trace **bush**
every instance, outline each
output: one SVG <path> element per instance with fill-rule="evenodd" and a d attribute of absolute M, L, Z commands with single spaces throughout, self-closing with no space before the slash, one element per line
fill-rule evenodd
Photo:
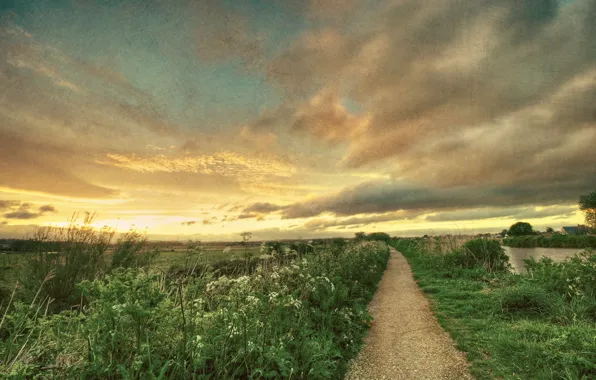
<path fill-rule="evenodd" d="M 447 259 L 452 261 L 455 265 L 459 265 L 465 268 L 468 268 L 480 266 L 490 272 L 506 270 L 510 267 L 508 257 L 498 241 L 487 239 L 474 239 L 465 243 L 461 249 L 450 254 Z"/>
<path fill-rule="evenodd" d="M 578 297 L 587 297 L 596 299 L 596 251 L 592 250 L 588 250 L 575 255 L 567 260 L 560 262 L 555 262 L 549 258 L 541 258 L 538 262 L 533 258 L 525 259 L 526 268 L 533 281 L 538 282 L 547 289 L 559 293 L 569 300 Z"/>

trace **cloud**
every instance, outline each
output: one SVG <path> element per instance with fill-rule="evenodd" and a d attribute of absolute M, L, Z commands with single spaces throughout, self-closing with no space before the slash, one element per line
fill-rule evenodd
<path fill-rule="evenodd" d="M 333 227 L 343 226 L 344 227 L 360 227 L 376 223 L 412 219 L 416 217 L 418 213 L 399 211 L 396 212 L 391 212 L 382 214 L 361 216 L 346 218 L 320 219 L 314 219 L 310 220 L 303 225 L 304 228 L 308 228 L 316 230 L 321 230 Z"/>
<path fill-rule="evenodd" d="M 55 207 L 51 205 L 43 205 L 37 207 L 30 203 L 25 203 L 17 201 L 0 201 L 0 210 L 7 210 L 10 212 L 3 214 L 4 218 L 9 219 L 19 219 L 23 220 L 30 219 L 35 219 L 45 215 L 45 213 L 49 212 L 56 213 L 57 211 Z M 35 207 L 38 211 L 32 211 Z"/>
<path fill-rule="evenodd" d="M 281 206 L 266 202 L 257 202 L 246 208 L 244 210 L 245 213 L 270 213 L 283 209 L 283 206 Z"/>
<path fill-rule="evenodd" d="M 196 221 L 192 220 L 190 221 L 185 221 L 181 222 L 181 225 L 186 226 L 190 226 L 196 224 Z"/>
<path fill-rule="evenodd" d="M 232 59 L 239 59 L 250 67 L 260 63 L 264 54 L 264 37 L 256 34 L 252 29 L 247 18 L 229 7 L 224 6 L 214 1 L 202 1 L 195 3 L 193 11 L 197 13 L 196 38 L 196 49 L 201 59 L 211 63 L 216 63 Z"/>
<path fill-rule="evenodd" d="M 0 186 L 20 190 L 34 191 L 66 196 L 89 198 L 105 198 L 117 195 L 114 190 L 92 184 L 72 173 L 69 169 L 70 163 L 74 165 L 73 152 L 44 142 L 32 141 L 11 133 L 0 131 L 0 169 L 3 174 L 0 178 Z M 84 161 L 83 156 L 79 158 L 79 163 Z"/>
<path fill-rule="evenodd" d="M 39 207 L 39 211 L 41 215 L 42 214 L 46 212 L 49 212 L 56 213 L 57 211 L 55 207 L 51 205 L 43 205 Z"/>
<path fill-rule="evenodd" d="M 477 209 L 470 209 L 447 212 L 427 216 L 424 220 L 431 221 L 453 221 L 476 220 L 496 218 L 505 218 L 526 219 L 541 218 L 555 216 L 560 216 L 568 218 L 574 214 L 577 209 L 575 206 L 553 206 L 539 209 L 533 207 L 525 207 L 498 209 L 489 208 Z"/>
<path fill-rule="evenodd" d="M 592 100 L 596 94 L 596 44 L 591 36 L 595 33 L 596 1 L 579 0 L 564 6 L 555 0 L 543 1 L 483 0 L 472 4 L 451 0 L 429 3 L 405 0 L 379 9 L 356 29 L 343 28 L 308 31 L 268 66 L 269 79 L 286 90 L 290 99 L 297 95 L 311 98 L 295 106 L 295 114 L 307 109 L 320 94 L 341 87 L 343 95 L 362 105 L 367 123 L 364 133 L 353 134 L 346 128 L 345 141 L 348 147 L 341 164 L 345 168 L 391 168 L 397 178 L 430 186 L 472 186 L 480 181 L 497 185 L 519 182 L 546 184 L 553 181 L 576 180 L 596 175 L 596 151 L 592 148 L 596 142 L 596 107 Z M 341 139 L 342 121 L 325 123 L 331 116 L 317 118 L 321 111 L 311 109 L 312 122 L 299 124 L 299 130 L 322 142 Z M 286 116 L 277 120 L 284 120 L 288 129 L 296 129 L 295 120 Z"/>
<path fill-rule="evenodd" d="M 27 211 L 17 211 L 13 212 L 4 214 L 4 217 L 8 219 L 21 219 L 25 220 L 26 219 L 34 219 L 39 217 L 40 215 L 39 213 L 35 213 Z"/>
<path fill-rule="evenodd" d="M 325 141 L 333 143 L 347 141 L 360 135 L 365 132 L 367 125 L 367 120 L 350 114 L 340 103 L 339 94 L 335 91 L 327 91 L 316 95 L 305 105 L 297 109 L 292 127 L 293 132 L 306 134 L 311 136 L 320 141 Z"/>
<path fill-rule="evenodd" d="M 442 188 L 411 184 L 393 180 L 389 181 L 369 181 L 356 186 L 348 187 L 334 194 L 313 198 L 281 207 L 282 218 L 287 219 L 312 217 L 325 213 L 331 213 L 337 216 L 346 216 L 370 213 L 382 213 L 400 211 L 432 212 L 432 211 L 476 208 L 483 207 L 505 207 L 529 205 L 544 206 L 577 202 L 578 194 L 587 193 L 596 186 L 596 177 L 572 181 L 563 181 L 537 185 L 533 183 L 523 183 L 497 186 L 487 185 L 465 186 Z M 533 217 L 526 213 L 525 217 Z"/>
<path fill-rule="evenodd" d="M 3 210 L 11 209 L 17 207 L 22 203 L 18 201 L 8 200 L 0 200 L 0 211 L 5 211 Z"/>

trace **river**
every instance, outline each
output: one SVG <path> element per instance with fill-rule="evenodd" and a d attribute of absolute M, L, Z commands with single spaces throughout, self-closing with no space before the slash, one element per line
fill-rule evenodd
<path fill-rule="evenodd" d="M 572 256 L 577 253 L 584 251 L 586 249 L 562 248 L 516 248 L 504 246 L 505 251 L 509 258 L 511 264 L 514 270 L 519 273 L 524 270 L 524 264 L 523 260 L 528 258 L 533 257 L 537 260 L 544 256 L 552 259 L 555 261 L 562 261 L 567 258 Z"/>

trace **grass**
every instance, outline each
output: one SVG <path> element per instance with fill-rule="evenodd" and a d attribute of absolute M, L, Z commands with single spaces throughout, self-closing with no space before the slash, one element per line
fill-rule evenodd
<path fill-rule="evenodd" d="M 397 240 L 394 244 L 408 259 L 418 283 L 429 299 L 441 325 L 452 335 L 459 349 L 467 353 L 468 358 L 472 365 L 470 371 L 478 379 L 588 379 L 596 377 L 596 307 L 594 287 L 596 270 L 596 254 L 592 253 L 560 263 L 545 261 L 532 264 L 528 275 L 517 275 L 505 270 L 489 271 L 481 266 L 463 267 L 455 264 L 444 255 L 438 255 L 428 251 L 426 243 L 412 240 Z M 575 286 L 574 291 L 570 293 L 568 285 Z M 565 282 L 565 286 L 557 286 L 561 282 Z"/>
<path fill-rule="evenodd" d="M 217 250 L 209 252 L 196 245 L 187 252 L 162 252 L 162 264 L 149 261 L 156 259 L 151 249 L 147 250 L 138 235 L 132 234 L 118 242 L 112 262 L 105 263 L 107 236 L 89 229 L 72 228 L 63 235 L 58 253 L 45 252 L 48 245 L 38 244 L 39 250 L 21 258 L 26 265 L 20 273 L 24 285 L 13 289 L 0 307 L 0 374 L 9 379 L 40 378 L 64 379 L 77 378 L 125 379 L 206 379 L 221 378 L 260 379 L 277 378 L 342 379 L 347 369 L 347 364 L 357 353 L 371 320 L 366 309 L 387 264 L 389 251 L 385 243 L 371 242 L 316 249 L 271 251 L 267 258 L 253 261 L 254 265 L 235 267 L 245 272 L 229 276 L 214 268 L 224 253 Z M 178 270 L 161 271 L 159 265 L 184 265 Z M 244 249 L 225 252 L 244 258 Z M 215 260 L 213 269 L 201 260 Z M 77 283 L 71 287 L 72 275 L 77 275 Z M 38 289 L 27 288 L 37 282 Z M 48 271 L 42 278 L 40 268 Z"/>
<path fill-rule="evenodd" d="M 503 244 L 507 246 L 519 248 L 532 248 L 536 247 L 553 248 L 596 248 L 596 236 L 586 235 L 560 235 L 556 234 L 551 236 L 539 236 L 535 235 L 512 237 L 508 237 L 503 240 Z"/>

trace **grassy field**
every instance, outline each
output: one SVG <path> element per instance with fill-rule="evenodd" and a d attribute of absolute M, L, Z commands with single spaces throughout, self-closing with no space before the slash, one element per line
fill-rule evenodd
<path fill-rule="evenodd" d="M 471 372 L 477 379 L 591 379 L 596 378 L 596 256 L 594 252 L 570 259 L 562 263 L 554 263 L 548 259 L 529 263 L 527 276 L 510 273 L 506 266 L 501 269 L 487 265 L 487 260 L 501 255 L 494 245 L 486 244 L 486 250 L 494 253 L 466 255 L 466 246 L 453 250 L 446 249 L 447 254 L 438 254 L 423 240 L 398 240 L 394 244 L 407 258 L 412 267 L 419 285 L 431 301 L 432 306 L 441 324 L 452 335 L 460 349 L 466 353 L 472 365 Z"/>
<path fill-rule="evenodd" d="M 19 279 L 19 287 L 4 295 L 0 307 L 0 374 L 3 379 L 50 378 L 152 379 L 277 378 L 342 379 L 349 361 L 356 355 L 371 321 L 367 308 L 387 263 L 390 251 L 383 242 L 362 242 L 348 245 L 343 239 L 330 245 L 289 244 L 285 246 L 275 243 L 269 247 L 250 247 L 248 254 L 264 255 L 252 261 L 244 260 L 246 252 L 243 247 L 194 246 L 187 250 L 165 248 L 157 255 L 139 234 L 131 233 L 112 246 L 108 235 L 92 229 L 72 227 L 58 246 L 54 235 L 41 241 L 36 252 L 17 255 L 2 255 L 3 269 Z M 212 262 L 213 266 L 196 266 L 196 262 Z"/>
<path fill-rule="evenodd" d="M 260 247 L 250 247 L 246 250 L 241 246 L 230 247 L 229 251 L 225 251 L 228 246 L 211 246 L 205 247 L 201 254 L 195 254 L 189 255 L 187 248 L 183 246 L 174 246 L 171 248 L 161 248 L 153 263 L 154 266 L 166 272 L 171 267 L 182 267 L 189 264 L 194 264 L 198 261 L 202 263 L 207 263 L 211 264 L 223 260 L 243 260 L 245 253 L 257 258 L 260 254 Z M 18 279 L 20 271 L 25 262 L 26 256 L 32 252 L 17 253 L 6 251 L 0 251 L 0 286 L 11 286 Z M 113 249 L 107 251 L 105 255 L 105 263 L 109 266 L 112 260 Z"/>

